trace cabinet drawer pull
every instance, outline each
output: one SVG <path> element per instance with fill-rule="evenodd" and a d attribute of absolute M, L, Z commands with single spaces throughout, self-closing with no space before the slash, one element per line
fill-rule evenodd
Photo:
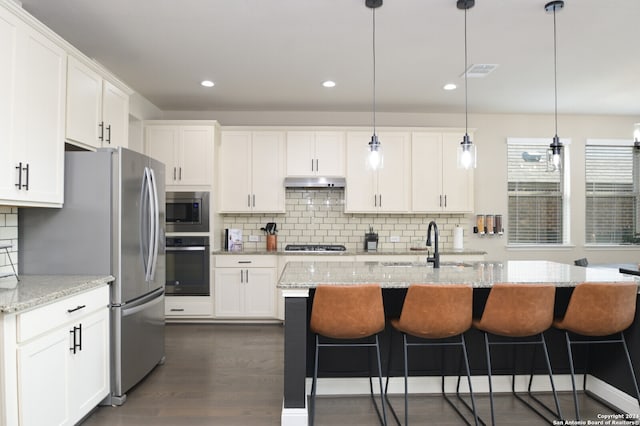
<path fill-rule="evenodd" d="M 74 326 L 72 330 L 69 331 L 72 337 L 72 346 L 68 349 L 74 354 L 78 353 L 76 352 L 82 350 L 82 324 L 78 324 L 80 325 L 78 327 Z"/>
<path fill-rule="evenodd" d="M 27 163 L 25 168 L 23 169 L 26 173 L 26 182 L 23 186 L 23 187 L 25 190 L 29 190 L 29 164 Z"/>
<path fill-rule="evenodd" d="M 18 172 L 18 183 L 14 185 L 20 190 L 22 189 L 22 162 L 19 162 L 18 166 L 15 167 L 15 168 Z"/>
<path fill-rule="evenodd" d="M 171 308 L 170 311 L 173 312 L 182 312 L 185 310 L 182 308 Z"/>
<path fill-rule="evenodd" d="M 107 132 L 108 132 L 106 140 L 107 143 L 111 144 L 111 125 L 108 125 L 106 128 Z"/>
<path fill-rule="evenodd" d="M 98 137 L 99 140 L 102 141 L 104 140 L 104 122 L 100 122 L 98 125 L 99 127 L 100 133 Z"/>
<path fill-rule="evenodd" d="M 238 261 L 239 264 L 250 264 L 253 262 L 249 260 L 244 260 L 246 261 Z"/>
<path fill-rule="evenodd" d="M 67 312 L 70 313 L 80 310 L 86 307 L 86 305 L 78 305 L 77 307 L 72 309 L 68 309 Z"/>

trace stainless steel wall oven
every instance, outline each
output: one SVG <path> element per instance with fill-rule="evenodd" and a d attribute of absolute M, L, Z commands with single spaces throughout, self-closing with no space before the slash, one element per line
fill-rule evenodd
<path fill-rule="evenodd" d="M 166 232 L 209 232 L 209 192 L 166 192 Z"/>
<path fill-rule="evenodd" d="M 206 296 L 210 295 L 210 286 L 209 282 L 210 272 L 210 268 L 209 237 L 203 236 L 173 236 L 166 238 L 166 286 L 165 291 L 167 295 L 178 296 Z"/>

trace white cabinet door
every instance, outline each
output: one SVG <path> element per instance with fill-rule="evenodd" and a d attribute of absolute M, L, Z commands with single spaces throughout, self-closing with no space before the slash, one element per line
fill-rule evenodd
<path fill-rule="evenodd" d="M 251 172 L 250 168 L 251 160 L 251 144 L 252 136 L 250 131 L 223 132 L 221 144 L 219 167 L 219 196 L 220 210 L 224 212 L 247 212 L 251 211 Z"/>
<path fill-rule="evenodd" d="M 345 176 L 345 133 L 341 131 L 317 131 L 316 136 L 315 154 L 316 162 L 316 171 L 319 176 Z"/>
<path fill-rule="evenodd" d="M 129 109 L 129 96 L 117 87 L 106 80 L 103 81 L 102 96 L 102 108 L 103 134 L 102 147 L 128 147 Z"/>
<path fill-rule="evenodd" d="M 457 150 L 462 139 L 462 135 L 458 133 L 454 134 L 443 133 L 443 139 L 442 162 L 443 166 L 442 191 L 445 196 L 445 211 L 450 212 L 473 212 L 474 208 L 474 168 L 466 169 L 457 167 Z M 473 138 L 472 133 L 469 137 Z"/>
<path fill-rule="evenodd" d="M 345 138 L 344 132 L 340 131 L 289 131 L 286 136 L 287 140 L 286 157 L 287 155 L 286 172 L 287 176 L 344 176 Z"/>
<path fill-rule="evenodd" d="M 99 404 L 110 391 L 109 370 L 109 309 L 102 309 L 80 320 L 81 327 L 81 349 L 74 354 L 67 349 L 70 359 L 70 366 L 68 386 L 69 392 L 69 401 L 71 413 L 71 422 L 75 423 L 78 421 Z"/>
<path fill-rule="evenodd" d="M 69 330 L 65 327 L 19 347 L 18 352 L 18 391 L 20 426 L 60 425 L 70 424 L 69 402 L 67 388 L 67 381 L 70 374 L 69 356 L 71 344 L 71 337 Z"/>
<path fill-rule="evenodd" d="M 251 211 L 256 212 L 285 212 L 284 163 L 284 133 L 276 131 L 265 131 L 263 132 L 253 132 L 252 141 L 251 164 L 252 200 Z"/>
<path fill-rule="evenodd" d="M 177 146 L 177 163 L 179 170 L 179 179 L 177 183 L 181 185 L 210 185 L 212 181 L 214 159 L 213 156 L 213 140 L 214 136 L 213 127 L 209 126 L 181 126 L 179 142 Z"/>
<path fill-rule="evenodd" d="M 275 268 L 247 268 L 246 281 L 244 284 L 244 316 L 250 318 L 272 318 L 276 316 L 275 293 L 275 284 L 276 280 L 275 273 Z"/>
<path fill-rule="evenodd" d="M 14 162 L 15 155 L 14 153 L 15 147 L 12 142 L 15 129 L 14 117 L 15 113 L 16 84 L 17 78 L 16 53 L 18 42 L 19 23 L 16 18 L 0 7 L 0 199 L 12 199 L 18 196 L 19 192 L 15 186 L 17 182 L 17 173 Z"/>
<path fill-rule="evenodd" d="M 14 162 L 16 166 L 22 163 L 23 173 L 17 178 L 22 185 L 18 195 L 19 205 L 42 205 L 59 206 L 63 203 L 65 105 L 66 83 L 66 51 L 35 30 L 25 27 L 18 39 L 17 54 L 17 74 L 15 98 L 16 106 L 14 121 Z"/>
<path fill-rule="evenodd" d="M 244 312 L 243 306 L 244 290 L 244 276 L 246 269 L 242 268 L 216 268 L 214 275 L 215 279 L 214 286 L 215 316 L 220 317 L 237 318 L 243 316 Z"/>
<path fill-rule="evenodd" d="M 151 157 L 165 164 L 165 185 L 172 185 L 177 179 L 178 175 L 178 171 L 175 165 L 175 147 L 177 143 L 179 135 L 179 131 L 177 126 L 145 126 L 145 153 Z"/>
<path fill-rule="evenodd" d="M 284 133 L 277 131 L 223 131 L 220 155 L 219 174 L 220 212 L 247 212 L 284 212 L 285 208 L 284 169 Z"/>
<path fill-rule="evenodd" d="M 412 138 L 412 208 L 413 212 L 438 212 L 442 210 L 443 203 L 442 184 L 442 135 L 439 133 L 413 133 Z"/>
<path fill-rule="evenodd" d="M 409 134 L 405 132 L 381 132 L 377 134 L 382 145 L 383 159 L 383 167 L 377 170 L 372 170 L 367 166 L 368 144 L 372 135 L 366 132 L 349 132 L 347 136 L 347 178 L 345 211 L 352 212 L 387 212 L 404 213 L 409 211 L 410 167 L 410 141 Z"/>
<path fill-rule="evenodd" d="M 473 211 L 473 169 L 468 170 L 457 167 L 457 149 L 461 140 L 461 135 L 456 133 L 422 132 L 413 132 L 412 140 L 412 212 L 442 212 L 461 213 Z"/>
<path fill-rule="evenodd" d="M 291 131 L 286 133 L 286 167 L 288 176 L 312 176 L 315 172 L 315 133 L 312 131 Z"/>
<path fill-rule="evenodd" d="M 104 135 L 104 130 L 101 126 L 102 108 L 102 77 L 72 56 L 69 56 L 67 68 L 66 121 L 66 138 L 72 141 L 84 143 L 97 148 L 102 145 L 101 139 Z"/>

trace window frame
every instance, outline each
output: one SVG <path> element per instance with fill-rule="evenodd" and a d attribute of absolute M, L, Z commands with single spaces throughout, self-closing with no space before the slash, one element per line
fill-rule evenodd
<path fill-rule="evenodd" d="M 562 212 L 562 241 L 553 243 L 535 242 L 513 242 L 509 241 L 510 235 L 507 235 L 506 248 L 542 248 L 547 249 L 573 247 L 571 240 L 571 217 L 570 213 L 571 199 L 571 190 L 570 179 L 571 173 L 570 154 L 571 138 L 561 138 L 560 141 L 563 145 L 562 154 L 561 180 Z M 509 162 L 508 149 L 509 145 L 534 145 L 548 148 L 552 141 L 552 138 L 524 138 L 508 137 L 506 141 L 507 147 L 507 187 L 509 184 Z M 511 221 L 508 210 L 510 194 L 507 189 L 507 220 Z"/>

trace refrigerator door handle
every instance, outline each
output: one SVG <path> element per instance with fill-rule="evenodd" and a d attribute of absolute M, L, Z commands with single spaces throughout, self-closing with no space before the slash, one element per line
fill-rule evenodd
<path fill-rule="evenodd" d="M 151 182 L 150 169 L 145 166 L 144 173 L 144 179 L 146 186 L 147 199 L 145 201 L 145 205 L 149 204 L 147 210 L 142 214 L 148 214 L 149 224 L 148 223 L 149 231 L 148 240 L 144 242 L 148 250 L 145 269 L 145 281 L 151 281 L 151 272 L 152 268 L 151 266 L 153 258 L 153 245 L 155 226 L 154 221 L 153 210 L 152 180 Z"/>
<path fill-rule="evenodd" d="M 160 228 L 159 211 L 158 194 L 155 174 L 153 169 L 149 168 L 151 180 L 151 185 L 152 193 L 150 194 L 152 199 L 151 203 L 153 220 L 153 230 L 152 249 L 150 250 L 153 254 L 149 277 L 150 281 L 154 280 L 158 257 L 159 245 Z"/>
<path fill-rule="evenodd" d="M 160 288 L 155 291 L 150 293 L 147 295 L 136 300 L 130 304 L 126 304 L 121 306 L 122 312 L 122 316 L 125 317 L 136 314 L 137 313 L 148 308 L 149 306 L 154 305 L 163 301 L 164 289 Z"/>

